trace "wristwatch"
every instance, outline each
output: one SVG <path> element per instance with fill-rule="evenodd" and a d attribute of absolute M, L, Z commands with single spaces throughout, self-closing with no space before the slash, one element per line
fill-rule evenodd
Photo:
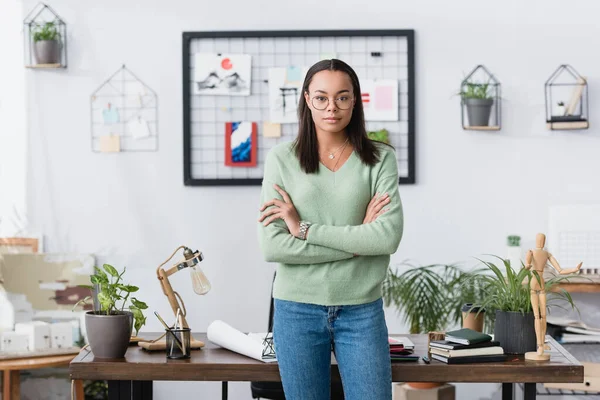
<path fill-rule="evenodd" d="M 304 240 L 306 240 L 306 236 L 309 226 L 310 228 L 311 223 L 307 221 L 302 221 L 301 220 L 300 225 L 299 239 Z"/>

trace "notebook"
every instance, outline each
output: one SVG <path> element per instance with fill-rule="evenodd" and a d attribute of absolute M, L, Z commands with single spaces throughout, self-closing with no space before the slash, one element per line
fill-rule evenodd
<path fill-rule="evenodd" d="M 469 348 L 465 349 L 451 350 L 435 348 L 431 348 L 430 351 L 431 353 L 446 357 L 455 357 L 474 356 L 489 355 L 504 354 L 503 348 L 499 346 L 495 346 L 493 347 Z"/>
<path fill-rule="evenodd" d="M 456 343 L 445 340 L 441 340 L 437 341 L 430 341 L 430 348 L 438 348 L 452 350 L 470 349 L 488 347 L 500 346 L 500 343 L 497 341 L 491 341 L 478 343 L 467 345 Z"/>
<path fill-rule="evenodd" d="M 390 337 L 392 336 L 388 337 L 388 342 L 390 346 L 402 346 L 406 349 L 414 349 L 414 345 L 412 341 L 409 338 L 405 337 Z"/>
<path fill-rule="evenodd" d="M 392 354 L 391 353 L 390 358 L 392 362 L 399 361 L 418 361 L 420 357 L 417 355 L 398 355 Z"/>
<path fill-rule="evenodd" d="M 449 364 L 463 364 L 474 363 L 497 362 L 502 362 L 507 359 L 507 355 L 503 354 L 493 355 L 475 356 L 457 357 L 446 357 L 435 354 L 432 354 L 431 357 L 436 360 Z"/>
<path fill-rule="evenodd" d="M 452 342 L 468 345 L 484 342 L 491 341 L 492 337 L 490 335 L 484 334 L 468 328 L 462 328 L 462 329 L 446 332 L 445 336 L 445 340 Z"/>

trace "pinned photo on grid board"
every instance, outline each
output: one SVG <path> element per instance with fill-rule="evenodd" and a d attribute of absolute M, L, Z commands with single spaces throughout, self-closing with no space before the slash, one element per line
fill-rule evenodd
<path fill-rule="evenodd" d="M 202 95 L 219 95 L 242 96 L 249 96 L 251 93 L 250 87 L 251 83 L 251 55 L 241 54 L 197 53 L 194 59 L 195 63 L 194 76 L 194 93 Z"/>

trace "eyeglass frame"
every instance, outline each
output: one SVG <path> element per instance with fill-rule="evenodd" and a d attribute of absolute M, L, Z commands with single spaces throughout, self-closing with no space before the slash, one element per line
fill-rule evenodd
<path fill-rule="evenodd" d="M 320 111 L 326 110 L 327 108 L 330 104 L 330 99 L 328 96 L 320 95 L 315 95 L 314 97 L 310 97 L 310 104 L 316 109 Z M 323 108 L 317 108 L 313 103 L 313 102 L 316 97 L 326 97 L 327 99 L 327 105 Z M 352 95 L 353 101 L 353 105 L 347 108 L 340 108 L 338 104 L 337 103 L 337 99 L 334 99 L 334 103 L 337 108 L 341 110 L 348 110 L 352 108 L 355 104 L 355 97 L 353 93 Z M 305 92 L 309 95 L 310 96 L 309 92 Z M 338 97 L 342 97 L 344 96 L 340 96 Z"/>

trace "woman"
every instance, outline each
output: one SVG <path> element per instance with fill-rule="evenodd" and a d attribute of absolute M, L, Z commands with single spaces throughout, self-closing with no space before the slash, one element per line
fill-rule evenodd
<path fill-rule="evenodd" d="M 391 364 L 389 355 L 388 332 L 384 317 L 381 286 L 388 268 L 390 257 L 398 248 L 403 233 L 403 212 L 398 190 L 398 169 L 395 153 L 391 146 L 369 140 L 366 133 L 359 81 L 353 69 L 339 59 L 319 61 L 307 71 L 299 104 L 299 131 L 295 142 L 279 144 L 269 151 L 265 162 L 259 223 L 259 243 L 267 261 L 279 263 L 273 289 L 274 304 L 273 339 L 286 400 L 329 399 L 331 351 L 336 355 L 346 400 L 391 399 Z"/>

